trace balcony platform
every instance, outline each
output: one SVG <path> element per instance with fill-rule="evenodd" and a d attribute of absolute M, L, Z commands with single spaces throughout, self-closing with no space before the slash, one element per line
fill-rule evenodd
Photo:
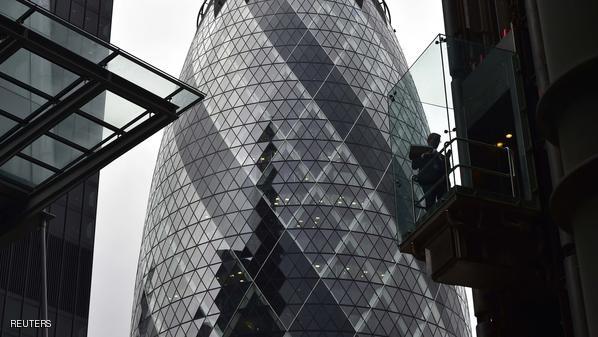
<path fill-rule="evenodd" d="M 531 235 L 531 225 L 538 213 L 537 209 L 524 204 L 519 199 L 485 193 L 461 186 L 455 186 L 429 211 L 417 221 L 416 229 L 406 235 L 400 245 L 400 252 L 411 254 L 419 260 L 426 262 L 426 267 L 433 280 L 443 283 L 483 289 L 512 283 L 521 279 L 522 273 L 534 275 L 534 270 L 530 269 L 526 261 L 533 258 L 534 248 L 527 245 L 527 237 Z"/>

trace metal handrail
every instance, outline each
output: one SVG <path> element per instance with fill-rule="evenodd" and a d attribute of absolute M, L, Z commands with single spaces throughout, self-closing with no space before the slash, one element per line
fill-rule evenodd
<path fill-rule="evenodd" d="M 500 147 L 479 141 L 465 138 L 461 137 L 456 137 L 445 143 L 441 150 L 436 152 L 436 155 L 444 154 L 446 159 L 452 152 L 452 144 L 455 142 L 462 141 L 467 143 L 484 147 L 494 150 L 499 151 L 504 151 L 510 154 L 510 149 L 507 147 Z M 433 163 L 431 162 L 422 167 L 420 171 L 426 168 Z M 450 154 L 446 152 L 450 147 L 451 152 Z M 511 159 L 509 156 L 509 160 Z"/>
<path fill-rule="evenodd" d="M 512 152 L 509 147 L 500 147 L 479 141 L 464 138 L 460 137 L 456 137 L 445 143 L 443 147 L 440 151 L 436 152 L 436 157 L 444 153 L 445 169 L 445 175 L 434 183 L 428 192 L 424 193 L 421 198 L 416 200 L 415 193 L 415 180 L 416 174 L 411 175 L 410 180 L 411 180 L 412 202 L 413 219 L 414 223 L 417 223 L 417 219 L 416 208 L 422 209 L 421 202 L 425 200 L 426 196 L 437 188 L 444 178 L 447 185 L 447 191 L 450 190 L 450 174 L 455 172 L 459 168 L 465 168 L 486 174 L 510 179 L 511 195 L 514 199 L 516 197 L 515 184 L 515 173 L 514 164 L 512 156 Z M 462 141 L 470 144 L 484 147 L 493 150 L 502 151 L 506 152 L 508 163 L 508 173 L 460 163 L 449 168 L 448 161 L 448 157 L 452 155 L 452 143 Z M 419 169 L 419 173 L 432 164 L 432 159 L 425 165 Z M 450 149 L 450 153 L 446 151 Z"/>

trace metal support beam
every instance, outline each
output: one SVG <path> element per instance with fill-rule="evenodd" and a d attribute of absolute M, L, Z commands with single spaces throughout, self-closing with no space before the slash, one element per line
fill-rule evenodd
<path fill-rule="evenodd" d="M 21 47 L 17 40 L 10 38 L 0 45 L 0 64 L 4 62 L 6 60 L 21 48 Z"/>
<path fill-rule="evenodd" d="M 55 126 L 67 117 L 74 111 L 94 97 L 100 94 L 103 90 L 102 86 L 98 83 L 88 83 L 80 88 L 66 99 L 58 104 L 29 123 L 6 140 L 0 148 L 0 166 L 5 163 L 35 140 Z"/>
<path fill-rule="evenodd" d="M 48 183 L 43 185 L 32 193 L 23 214 L 34 214 L 42 209 L 57 198 L 68 191 L 78 183 L 93 174 L 155 133 L 173 121 L 174 119 L 161 115 L 156 115 L 137 126 L 133 132 L 129 132 L 99 150 L 92 156 L 88 157 L 74 167 L 66 174 L 59 175 Z"/>
<path fill-rule="evenodd" d="M 156 113 L 161 113 L 174 116 L 176 111 L 176 106 L 169 102 L 165 102 L 163 98 L 121 77 L 56 43 L 50 40 L 46 37 L 15 22 L 7 18 L 0 16 L 0 29 L 5 31 L 15 39 L 17 39 L 22 46 L 33 53 L 40 55 L 51 62 L 92 81 L 100 82 L 105 88 L 134 103 Z"/>

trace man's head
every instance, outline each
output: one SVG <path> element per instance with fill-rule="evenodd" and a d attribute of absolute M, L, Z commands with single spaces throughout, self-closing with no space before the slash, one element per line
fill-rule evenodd
<path fill-rule="evenodd" d="M 441 138 L 442 137 L 438 134 L 436 133 L 432 133 L 428 136 L 427 141 L 428 145 L 433 148 L 435 149 L 439 146 Z"/>

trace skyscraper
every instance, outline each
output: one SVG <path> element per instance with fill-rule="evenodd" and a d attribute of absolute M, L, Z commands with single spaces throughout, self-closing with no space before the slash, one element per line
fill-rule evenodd
<path fill-rule="evenodd" d="M 49 336 L 86 336 L 90 295 L 98 183 L 98 173 L 49 206 L 49 211 L 56 216 L 49 222 L 47 239 L 48 269 L 48 317 L 52 322 L 52 326 L 49 330 Z M 26 238 L 0 249 L 0 336 L 41 336 L 42 329 L 29 328 L 19 329 L 10 327 L 10 320 L 22 319 L 26 320 L 41 319 L 41 311 L 42 281 L 40 231 L 31 232 Z M 62 0 L 39 0 L 33 2 L 86 31 L 106 41 L 110 39 L 112 9 L 112 0 L 90 0 L 84 1 Z M 13 95 L 22 93 L 7 81 L 1 79 L 0 90 L 4 102 L 10 102 Z M 35 79 L 44 77 L 44 68 L 21 66 L 19 70 L 22 75 Z M 23 69 L 35 69 L 39 72 L 27 75 L 23 73 Z M 46 80 L 53 75 L 45 68 Z M 3 127 L 7 125 L 5 117 L 2 121 Z"/>
<path fill-rule="evenodd" d="M 469 336 L 467 312 L 463 289 L 432 283 L 415 259 L 400 254 L 396 243 L 396 220 L 411 211 L 406 204 L 396 203 L 394 169 L 406 163 L 393 158 L 391 147 L 424 140 L 428 129 L 418 101 L 411 102 L 413 116 L 390 116 L 388 94 L 406 70 L 406 63 L 390 25 L 383 1 L 220 0 L 205 2 L 200 14 L 197 31 L 183 68 L 182 79 L 207 93 L 208 98 L 166 129 L 157 160 L 141 249 L 132 322 L 132 336 L 414 336 Z M 391 142 L 391 123 L 398 123 L 401 134 Z"/>

